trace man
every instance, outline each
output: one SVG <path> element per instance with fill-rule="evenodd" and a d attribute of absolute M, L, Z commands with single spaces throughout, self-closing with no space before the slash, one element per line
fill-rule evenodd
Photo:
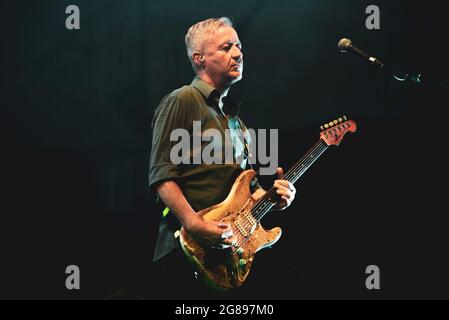
<path fill-rule="evenodd" d="M 158 193 L 159 198 L 167 208 L 161 221 L 158 240 L 154 256 L 155 261 L 166 255 L 179 245 L 175 232 L 181 225 L 194 237 L 205 245 L 221 248 L 226 248 L 233 244 L 235 239 L 230 226 L 211 221 L 205 221 L 195 212 L 221 202 L 227 196 L 236 177 L 246 167 L 250 139 L 247 129 L 237 114 L 240 106 L 228 96 L 229 88 L 243 77 L 243 60 L 242 45 L 229 18 L 222 17 L 201 21 L 189 28 L 185 38 L 187 52 L 196 75 L 191 85 L 175 90 L 164 98 L 155 112 L 152 123 L 153 137 L 149 176 L 150 188 Z M 225 131 L 231 128 L 231 134 L 236 136 L 231 145 L 235 159 L 244 154 L 244 160 L 236 163 L 188 164 L 174 164 L 170 156 L 174 142 L 170 141 L 170 134 L 177 129 L 184 129 L 193 134 L 194 121 L 200 121 L 202 132 L 213 127 L 225 136 Z M 276 205 L 276 209 L 284 209 L 293 201 L 296 190 L 292 184 L 282 179 L 283 171 L 279 167 L 277 172 L 279 178 L 274 184 L 280 199 Z M 253 197 L 258 200 L 265 192 L 255 180 L 252 184 Z M 226 140 L 222 145 L 225 150 Z M 199 148 L 204 149 L 203 143 Z"/>

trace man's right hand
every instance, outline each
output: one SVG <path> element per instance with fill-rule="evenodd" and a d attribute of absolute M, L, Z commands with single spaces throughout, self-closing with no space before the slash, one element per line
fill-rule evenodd
<path fill-rule="evenodd" d="M 192 219 L 184 226 L 189 234 L 197 241 L 203 246 L 221 249 L 229 248 L 231 246 L 236 243 L 236 239 L 234 235 L 231 227 L 227 224 L 214 221 L 207 221 L 203 220 L 200 216 L 196 215 L 196 217 Z"/>
<path fill-rule="evenodd" d="M 230 226 L 219 222 L 211 221 L 206 221 L 194 211 L 187 201 L 178 185 L 173 181 L 168 180 L 160 185 L 157 190 L 160 197 L 170 210 L 179 220 L 186 230 L 193 238 L 204 246 L 208 247 L 223 248 L 227 248 L 237 241 L 233 234 Z"/>

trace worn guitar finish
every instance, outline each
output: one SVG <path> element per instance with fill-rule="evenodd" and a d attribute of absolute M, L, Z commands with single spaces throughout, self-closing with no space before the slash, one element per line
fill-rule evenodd
<path fill-rule="evenodd" d="M 246 170 L 239 175 L 234 184 L 227 198 L 221 203 L 208 208 L 197 213 L 207 221 L 220 221 L 230 224 L 232 227 L 234 235 L 239 235 L 243 236 L 240 230 L 246 227 L 247 233 L 252 235 L 236 250 L 236 248 L 220 250 L 211 248 L 206 250 L 199 245 L 183 228 L 181 231 L 181 241 L 182 247 L 185 253 L 199 269 L 199 271 L 211 285 L 220 288 L 227 289 L 240 286 L 246 279 L 249 272 L 256 252 L 264 247 L 274 243 L 281 237 L 281 229 L 277 228 L 267 231 L 256 221 L 251 212 L 254 202 L 250 192 L 250 182 L 257 173 L 252 170 Z"/>
<path fill-rule="evenodd" d="M 257 173 L 253 170 L 246 170 L 240 174 L 234 183 L 228 197 L 222 202 L 197 213 L 206 221 L 213 221 L 222 222 L 230 225 L 237 240 L 236 244 L 230 248 L 221 250 L 212 248 L 204 248 L 182 227 L 180 237 L 181 247 L 186 255 L 195 266 L 204 280 L 213 287 L 220 290 L 225 290 L 239 287 L 244 283 L 249 273 L 254 260 L 255 253 L 260 250 L 275 243 L 281 236 L 282 230 L 278 227 L 266 231 L 262 226 L 260 221 L 264 215 L 270 211 L 275 203 L 276 196 L 275 189 L 271 188 L 261 199 L 255 201 L 250 192 L 250 183 Z M 353 132 L 357 129 L 355 122 L 351 120 L 344 121 L 340 118 L 324 126 L 320 136 L 320 140 L 285 174 L 284 179 L 294 184 L 299 178 L 330 145 L 338 145 L 347 131 Z"/>

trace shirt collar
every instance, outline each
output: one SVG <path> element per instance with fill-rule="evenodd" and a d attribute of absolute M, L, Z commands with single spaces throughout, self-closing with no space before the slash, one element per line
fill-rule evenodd
<path fill-rule="evenodd" d="M 214 97 L 218 97 L 219 95 L 218 90 L 217 90 L 212 86 L 203 80 L 198 77 L 195 77 L 192 82 L 191 85 L 200 91 L 203 96 L 207 99 L 211 98 L 211 97 L 212 92 Z"/>
<path fill-rule="evenodd" d="M 200 91 L 205 98 L 205 99 L 218 107 L 218 100 L 220 95 L 218 91 L 212 86 L 203 80 L 198 77 L 195 77 L 192 82 L 191 85 Z M 240 102 L 234 99 L 228 95 L 222 99 L 224 104 L 222 110 L 225 114 L 229 114 L 232 116 L 237 116 L 240 110 Z"/>

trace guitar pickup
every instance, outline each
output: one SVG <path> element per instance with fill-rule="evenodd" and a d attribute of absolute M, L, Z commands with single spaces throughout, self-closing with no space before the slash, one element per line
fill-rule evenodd
<path fill-rule="evenodd" d="M 244 228 L 239 221 L 235 221 L 234 223 L 237 228 L 244 237 L 247 237 L 248 235 L 248 234 L 245 230 Z"/>
<path fill-rule="evenodd" d="M 256 220 L 255 219 L 252 215 L 250 211 L 247 211 L 243 213 L 244 216 L 248 221 L 251 225 L 252 226 L 254 226 L 256 224 Z"/>

